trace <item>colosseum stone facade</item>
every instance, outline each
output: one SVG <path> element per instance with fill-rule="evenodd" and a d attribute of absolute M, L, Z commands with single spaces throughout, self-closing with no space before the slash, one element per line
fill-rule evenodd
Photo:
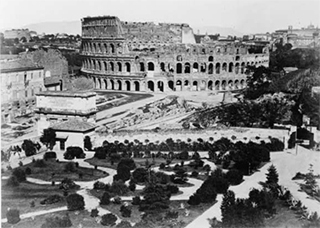
<path fill-rule="evenodd" d="M 156 92 L 179 91 L 236 90 L 246 87 L 246 66 L 251 65 L 258 66 L 262 65 L 267 67 L 269 63 L 269 54 L 268 47 L 264 44 L 258 44 L 253 41 L 245 42 L 230 40 L 211 40 L 207 35 L 200 43 L 196 43 L 192 28 L 188 24 L 149 23 L 122 22 L 115 16 L 100 16 L 82 18 L 82 46 L 81 50 L 82 58 L 82 74 L 94 81 L 95 89 Z"/>

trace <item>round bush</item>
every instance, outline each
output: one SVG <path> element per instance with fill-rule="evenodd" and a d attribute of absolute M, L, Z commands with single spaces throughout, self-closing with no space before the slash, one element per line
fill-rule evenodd
<path fill-rule="evenodd" d="M 193 171 L 191 174 L 191 177 L 198 177 L 199 173 L 197 171 Z"/>
<path fill-rule="evenodd" d="M 101 199 L 100 200 L 100 204 L 102 205 L 106 205 L 110 204 L 110 196 L 108 192 L 104 192 Z"/>
<path fill-rule="evenodd" d="M 7 220 L 8 223 L 11 224 L 15 224 L 19 222 L 20 220 L 20 214 L 19 210 L 15 209 L 9 209 L 6 214 Z"/>
<path fill-rule="evenodd" d="M 140 205 L 141 201 L 140 197 L 138 196 L 136 196 L 132 198 L 132 205 Z"/>
<path fill-rule="evenodd" d="M 110 213 L 106 214 L 101 217 L 101 224 L 105 226 L 114 226 L 117 220 L 117 218 L 114 214 Z"/>
<path fill-rule="evenodd" d="M 98 190 L 105 189 L 106 185 L 102 182 L 98 181 L 97 180 L 94 184 L 93 188 Z"/>
<path fill-rule="evenodd" d="M 67 196 L 66 200 L 67 202 L 67 206 L 69 211 L 79 210 L 83 210 L 85 206 L 84 199 L 81 195 L 77 194 L 72 194 L 68 196 Z"/>
<path fill-rule="evenodd" d="M 56 152 L 50 151 L 52 152 L 47 152 L 43 155 L 43 159 L 45 160 L 50 159 L 56 159 L 57 157 L 57 156 Z"/>
<path fill-rule="evenodd" d="M 99 214 L 99 212 L 97 208 L 93 209 L 92 208 L 90 215 L 92 217 L 97 217 Z"/>

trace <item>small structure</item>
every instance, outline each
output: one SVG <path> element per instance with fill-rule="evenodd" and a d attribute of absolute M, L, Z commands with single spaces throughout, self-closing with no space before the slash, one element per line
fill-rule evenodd
<path fill-rule="evenodd" d="M 56 138 L 59 143 L 59 149 L 62 150 L 70 146 L 78 146 L 82 148 L 83 148 L 84 143 L 83 142 L 85 137 L 87 136 L 91 136 L 94 132 L 94 131 L 97 126 L 96 124 L 76 119 L 72 119 L 72 120 L 65 121 L 55 124 L 51 127 L 56 133 Z"/>
<path fill-rule="evenodd" d="M 62 121 L 77 120 L 81 122 L 95 123 L 96 119 L 96 92 L 80 91 L 44 91 L 46 92 L 41 92 L 36 95 L 36 109 L 35 111 L 38 115 L 38 135 L 41 135 L 44 128 L 45 129 L 51 127 L 62 122 L 63 125 L 67 123 Z"/>

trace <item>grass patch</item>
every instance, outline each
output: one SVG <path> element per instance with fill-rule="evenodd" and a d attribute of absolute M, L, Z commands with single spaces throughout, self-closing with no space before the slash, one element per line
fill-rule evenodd
<path fill-rule="evenodd" d="M 53 159 L 49 159 L 46 161 L 44 161 L 45 165 L 45 167 L 35 167 L 35 163 L 30 163 L 21 167 L 21 168 L 26 169 L 28 166 L 31 170 L 31 174 L 27 176 L 38 179 L 40 179 L 46 181 L 60 181 L 67 177 L 68 178 L 72 179 L 74 181 L 91 181 L 108 176 L 108 173 L 105 172 L 100 170 L 96 170 L 93 168 L 89 168 L 79 167 L 77 168 L 75 167 L 73 172 L 67 171 L 66 172 L 65 168 L 68 162 L 57 162 Z M 80 174 L 82 174 L 82 178 L 80 180 Z M 54 176 L 51 175 L 54 173 Z"/>
<path fill-rule="evenodd" d="M 20 215 L 25 213 L 44 210 L 66 206 L 66 202 L 60 202 L 55 204 L 47 205 L 40 205 L 40 201 L 41 201 L 51 195 L 58 194 L 62 196 L 63 195 L 63 191 L 59 189 L 59 186 L 43 185 L 39 185 L 28 182 L 22 182 L 19 186 L 15 187 L 10 187 L 6 185 L 7 180 L 2 180 L 1 203 L 1 212 L 2 218 L 6 217 L 7 208 L 15 208 L 20 211 Z M 35 207 L 31 207 L 30 204 L 33 200 L 35 203 Z M 69 190 L 69 194 L 70 194 L 78 190 L 77 189 L 75 190 Z"/>

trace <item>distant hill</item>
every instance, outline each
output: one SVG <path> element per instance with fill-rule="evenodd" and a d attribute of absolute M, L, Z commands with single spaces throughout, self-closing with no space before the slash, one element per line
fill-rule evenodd
<path fill-rule="evenodd" d="M 31 31 L 35 31 L 39 34 L 44 33 L 49 34 L 64 33 L 76 35 L 78 34 L 81 35 L 81 22 L 80 20 L 78 21 L 72 21 L 52 22 L 46 22 L 31 24 L 24 26 L 24 28 L 28 28 Z"/>
<path fill-rule="evenodd" d="M 39 34 L 43 33 L 50 34 L 63 33 L 72 34 L 76 35 L 77 34 L 81 35 L 81 21 L 79 20 L 77 21 L 72 21 L 50 22 L 46 22 L 31 24 L 24 26 L 24 28 L 27 28 L 32 31 L 36 31 Z M 237 36 L 243 36 L 243 33 L 237 31 L 232 28 L 225 27 L 211 26 L 190 26 L 193 28 L 194 34 L 198 34 L 198 30 L 201 34 L 209 33 L 207 34 L 219 34 L 222 36 L 226 36 L 230 35 Z"/>

